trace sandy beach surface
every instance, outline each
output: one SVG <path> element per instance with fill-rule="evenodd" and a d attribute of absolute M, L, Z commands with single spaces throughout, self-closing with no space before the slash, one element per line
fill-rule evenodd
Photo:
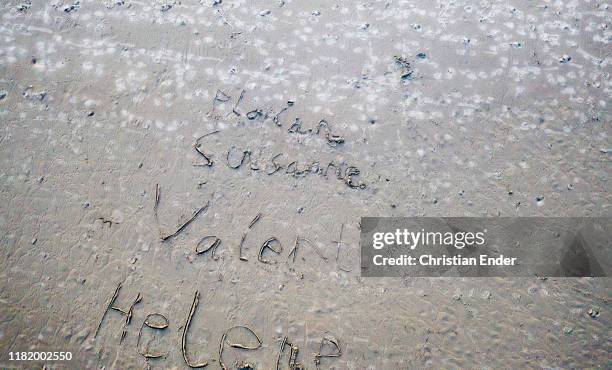
<path fill-rule="evenodd" d="M 208 361 L 208 368 L 220 368 L 219 346 L 226 368 L 275 369 L 283 338 L 299 350 L 292 362 L 289 343 L 281 354 L 280 369 L 336 369 L 427 369 L 611 368 L 610 278 L 360 278 L 359 223 L 361 216 L 610 216 L 612 5 L 603 1 L 354 1 L 129 0 L 73 1 L 5 0 L 0 5 L 0 364 L 2 368 L 97 369 L 188 369 L 182 348 L 191 364 Z M 74 358 L 65 362 L 10 361 L 10 352 L 69 351 Z M 115 306 L 101 319 L 116 291 Z M 164 357 L 146 359 L 142 353 Z"/>

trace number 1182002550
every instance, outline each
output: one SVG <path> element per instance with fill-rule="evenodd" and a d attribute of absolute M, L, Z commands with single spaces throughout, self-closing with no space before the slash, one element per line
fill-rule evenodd
<path fill-rule="evenodd" d="M 9 361 L 70 361 L 72 358 L 72 352 L 56 351 L 22 351 L 20 352 L 9 352 Z"/>

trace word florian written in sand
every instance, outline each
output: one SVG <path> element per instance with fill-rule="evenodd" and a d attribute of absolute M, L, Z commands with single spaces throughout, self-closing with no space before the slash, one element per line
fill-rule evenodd
<path fill-rule="evenodd" d="M 327 178 L 329 170 L 335 171 L 337 179 L 342 181 L 352 189 L 363 189 L 367 186 L 356 178 L 361 172 L 356 166 L 332 161 L 325 163 L 315 160 L 302 164 L 295 160 L 287 160 L 285 153 L 278 153 L 267 158 L 262 158 L 261 151 L 258 155 L 250 148 L 239 150 L 234 146 L 230 146 L 224 154 L 226 167 L 237 170 L 248 163 L 250 170 L 256 171 L 263 170 L 268 175 L 273 175 L 277 173 L 283 173 L 298 178 L 313 174 Z M 322 137 L 328 146 L 335 149 L 345 143 L 345 138 L 334 133 L 329 122 L 321 118 L 314 127 L 304 128 L 302 118 L 296 117 L 287 130 L 289 135 Z M 288 101 L 285 106 L 278 113 L 270 109 L 257 108 L 244 113 L 239 108 L 245 94 L 243 89 L 233 108 L 227 115 L 236 115 L 239 119 L 243 117 L 250 121 L 272 121 L 276 127 L 283 127 L 281 116 L 294 105 L 294 101 Z M 195 151 L 205 162 L 194 165 L 201 167 L 214 167 L 213 155 L 204 150 L 204 143 L 205 139 L 222 131 L 216 130 L 196 138 L 194 146 Z M 229 101 L 232 97 L 218 89 L 209 114 L 218 119 L 224 118 L 214 112 L 218 102 L 224 103 Z"/>
<path fill-rule="evenodd" d="M 193 350 L 189 350 L 188 337 L 191 327 L 191 323 L 199 304 L 199 292 L 195 291 L 194 297 L 184 323 L 181 328 L 182 332 L 180 345 L 184 363 L 192 368 L 203 368 L 214 362 L 218 362 L 220 368 L 224 370 L 229 369 L 223 360 L 223 352 L 228 347 L 242 351 L 252 351 L 260 349 L 264 342 L 253 329 L 243 325 L 232 326 L 223 332 L 220 338 L 217 357 L 209 360 L 195 360 L 196 356 Z M 169 330 L 170 322 L 167 316 L 161 313 L 155 312 L 146 315 L 139 329 L 136 345 L 136 350 L 144 359 L 149 368 L 151 360 L 166 358 L 169 353 L 167 349 L 163 350 L 161 343 L 154 343 L 154 337 L 146 341 L 141 339 L 145 336 L 151 336 L 155 332 Z M 139 292 L 131 305 L 127 309 L 118 307 L 115 304 L 123 285 L 119 283 L 104 310 L 93 336 L 94 340 L 100 331 L 105 318 L 112 312 L 120 313 L 124 318 L 119 343 L 123 342 L 128 332 L 128 327 L 131 323 L 135 307 L 142 302 L 142 297 Z M 280 370 L 284 356 L 287 361 L 290 370 L 302 370 L 306 368 L 299 360 L 299 347 L 291 343 L 288 337 L 284 337 L 281 342 L 279 350 L 275 360 L 276 370 Z M 316 369 L 320 369 L 322 359 L 340 357 L 343 353 L 338 339 L 327 331 L 322 337 L 319 346 L 319 350 L 314 356 L 313 361 Z M 238 370 L 251 370 L 256 368 L 252 363 L 245 361 L 238 361 L 235 365 Z M 241 331 L 243 336 L 251 339 L 242 343 L 231 340 Z"/>

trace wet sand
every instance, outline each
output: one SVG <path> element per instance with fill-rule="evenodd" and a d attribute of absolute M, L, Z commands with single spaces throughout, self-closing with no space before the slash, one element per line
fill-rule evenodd
<path fill-rule="evenodd" d="M 47 362 L 48 368 L 127 369 L 148 366 L 139 351 L 166 355 L 148 362 L 152 369 L 187 369 L 181 349 L 188 316 L 192 318 L 186 336 L 188 359 L 219 369 L 219 343 L 224 332 L 237 324 L 249 327 L 262 341 L 255 351 L 224 346 L 223 361 L 232 370 L 240 359 L 261 369 L 274 369 L 283 337 L 300 349 L 297 361 L 314 370 L 316 353 L 335 354 L 330 342 L 319 353 L 322 337 L 337 339 L 342 355 L 320 358 L 320 369 L 507 368 L 610 368 L 610 280 L 606 278 L 360 278 L 359 219 L 363 216 L 610 216 L 611 80 L 612 9 L 605 2 L 387 1 L 356 2 L 312 1 L 9 1 L 0 5 L 0 344 L 0 366 L 41 369 L 42 362 L 9 362 L 9 351 L 72 351 L 72 362 Z M 127 311 L 140 292 L 141 298 L 121 341 L 124 314 L 108 311 L 94 339 L 95 331 L 119 283 L 123 284 L 113 305 Z M 148 314 L 162 313 L 169 323 L 165 330 L 143 329 L 138 349 L 139 330 Z M 245 328 L 237 328 L 226 335 L 232 343 L 258 344 Z M 280 360 L 287 370 L 290 354 L 288 347 Z M 190 316 L 197 290 L 198 305 Z"/>

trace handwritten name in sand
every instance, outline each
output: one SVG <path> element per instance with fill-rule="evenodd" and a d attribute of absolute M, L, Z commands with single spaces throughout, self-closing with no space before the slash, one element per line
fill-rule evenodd
<path fill-rule="evenodd" d="M 196 290 L 191 304 L 183 325 L 179 329 L 181 333 L 180 348 L 184 362 L 191 368 L 203 368 L 214 362 L 218 363 L 221 369 L 227 370 L 228 368 L 223 359 L 223 352 L 227 347 L 242 351 L 251 351 L 260 350 L 264 342 L 254 330 L 244 325 L 235 325 L 225 330 L 220 337 L 217 356 L 214 358 L 203 360 L 201 355 L 197 355 L 190 348 L 188 339 L 189 333 L 192 328 L 192 320 L 198 309 L 200 296 L 199 291 Z M 163 346 L 162 339 L 157 338 L 154 333 L 170 330 L 170 321 L 166 315 L 158 312 L 151 312 L 146 315 L 139 328 L 136 344 L 136 350 L 143 357 L 148 369 L 151 361 L 157 359 L 165 359 L 169 353 L 168 348 Z M 93 339 L 97 337 L 107 316 L 113 313 L 117 313 L 124 317 L 119 342 L 122 343 L 126 336 L 136 308 L 142 301 L 142 297 L 139 292 L 133 302 L 126 308 L 122 308 L 115 305 L 123 285 L 119 283 L 104 310 L 94 333 Z M 323 358 L 331 359 L 342 356 L 342 347 L 339 340 L 329 332 L 324 332 L 319 345 L 319 350 L 313 357 L 314 368 L 319 369 Z M 279 370 L 284 357 L 287 361 L 290 370 L 302 370 L 306 368 L 299 360 L 299 347 L 291 343 L 288 337 L 283 337 L 275 361 L 276 369 Z M 255 369 L 253 363 L 244 360 L 236 362 L 236 367 L 241 370 Z M 242 341 L 236 341 L 234 337 L 241 337 Z M 142 340 L 146 335 L 150 340 Z"/>

